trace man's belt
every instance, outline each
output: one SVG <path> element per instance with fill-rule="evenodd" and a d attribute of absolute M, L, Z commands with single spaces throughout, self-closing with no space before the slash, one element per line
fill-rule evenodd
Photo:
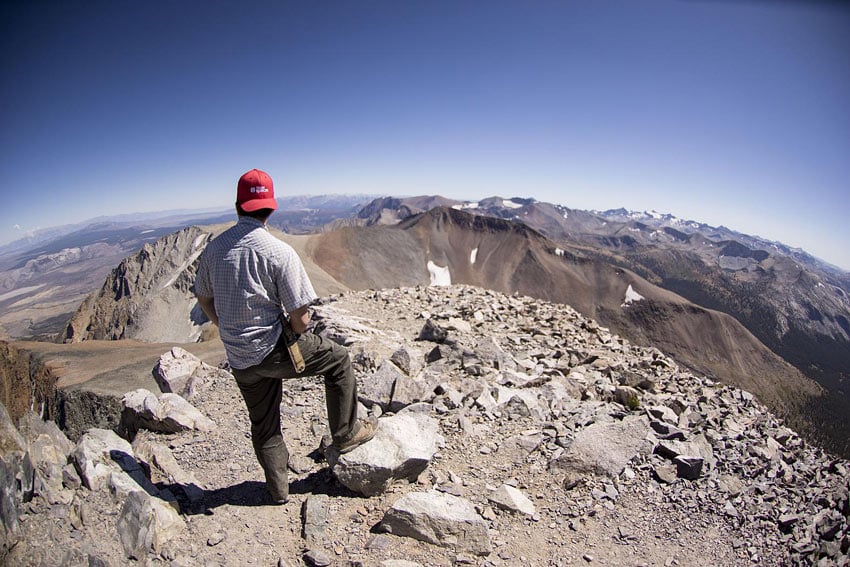
<path fill-rule="evenodd" d="M 299 335 L 295 333 L 291 326 L 289 321 L 282 315 L 281 317 L 283 338 L 288 351 L 296 373 L 299 374 L 304 371 L 306 366 L 297 341 L 298 341 Z"/>

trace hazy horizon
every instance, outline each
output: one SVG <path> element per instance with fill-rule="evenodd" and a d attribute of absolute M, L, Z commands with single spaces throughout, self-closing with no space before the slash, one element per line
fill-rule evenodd
<path fill-rule="evenodd" d="M 118 213 L 111 215 L 101 215 L 65 225 L 56 225 L 32 230 L 29 235 L 20 235 L 15 239 L 5 242 L 0 242 L 0 247 L 33 237 L 40 231 L 48 231 L 71 226 L 79 226 L 83 229 L 87 225 L 103 219 L 110 220 L 116 220 L 125 217 L 140 216 L 152 219 L 160 219 L 183 214 L 192 216 L 233 212 L 233 221 L 237 218 L 232 205 L 193 209 L 185 208 L 160 210 L 142 211 L 127 213 Z M 760 234 L 749 233 L 728 225 L 709 225 L 715 228 L 724 228 L 753 237 L 757 237 L 767 240 L 775 240 Z M 506 199 L 514 198 L 521 199 L 533 199 L 541 201 L 529 195 L 490 195 L 486 197 L 500 197 Z M 802 249 L 806 252 L 820 260 L 844 271 L 850 273 L 849 269 L 836 265 L 808 250 Z M 362 194 L 348 194 L 338 193 L 336 194 L 299 195 L 291 196 L 295 198 L 300 198 L 338 195 L 355 196 Z M 628 209 L 632 212 L 671 214 L 666 211 L 659 211 L 647 209 L 636 210 Z M 396 197 L 400 198 L 426 196 L 424 195 L 381 195 L 387 197 Z M 621 207 L 616 208 L 587 210 L 587 212 L 602 212 L 620 209 Z M 676 217 L 684 221 L 704 222 L 699 219 Z M 463 201 L 475 202 L 478 200 L 462 199 L 455 199 Z M 799 248 L 785 242 L 777 241 L 794 248 Z M 564 203 L 551 203 L 566 206 Z M 285 205 L 282 205 L 280 210 L 284 210 Z"/>
<path fill-rule="evenodd" d="M 495 1 L 395 3 L 381 0 L 369 3 L 329 2 L 318 5 L 289 2 L 126 4 L 99 1 L 78 5 L 13 1 L 0 6 L 4 93 L 1 167 L 5 201 L 0 217 L 0 244 L 15 240 L 29 230 L 78 223 L 95 217 L 139 212 L 232 206 L 237 177 L 256 166 L 274 177 L 278 196 L 330 194 L 440 195 L 466 201 L 492 196 L 529 197 L 581 210 L 653 210 L 782 242 L 850 271 L 850 190 L 850 72 L 850 5 L 824 2 L 517 2 Z"/>

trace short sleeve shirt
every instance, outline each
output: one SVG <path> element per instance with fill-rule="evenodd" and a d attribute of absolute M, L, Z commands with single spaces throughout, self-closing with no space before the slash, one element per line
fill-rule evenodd
<path fill-rule="evenodd" d="M 280 316 L 283 311 L 287 313 L 311 303 L 317 298 L 300 258 L 292 247 L 273 236 L 261 221 L 248 217 L 240 217 L 236 225 L 221 234 L 209 243 L 200 259 L 195 282 L 195 292 L 197 296 L 212 297 L 219 320 L 219 332 L 232 368 L 243 369 L 258 364 L 272 351 L 282 331 Z"/>

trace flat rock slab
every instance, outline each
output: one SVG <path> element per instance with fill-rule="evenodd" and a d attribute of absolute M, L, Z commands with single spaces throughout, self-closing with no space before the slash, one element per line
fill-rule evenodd
<path fill-rule="evenodd" d="M 486 522 L 476 511 L 472 503 L 462 498 L 432 490 L 428 492 L 409 493 L 395 502 L 385 515 L 380 525 L 380 529 L 395 535 L 409 537 L 439 546 L 454 548 L 456 552 L 469 552 L 479 555 L 488 555 L 492 549 Z"/>
<path fill-rule="evenodd" d="M 619 475 L 631 459 L 643 451 L 653 448 L 648 444 L 649 422 L 645 416 L 628 416 L 621 421 L 610 423 L 595 423 L 577 432 L 571 446 L 559 457 L 550 462 L 550 467 L 561 469 L 574 474 L 595 474 L 612 478 Z"/>

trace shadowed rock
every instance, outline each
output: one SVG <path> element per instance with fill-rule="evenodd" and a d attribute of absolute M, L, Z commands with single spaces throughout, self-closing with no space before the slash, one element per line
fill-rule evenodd
<path fill-rule="evenodd" d="M 84 485 L 91 490 L 100 490 L 108 486 L 114 491 L 122 492 L 122 487 L 128 486 L 125 481 L 130 480 L 137 485 L 137 489 L 143 489 L 155 494 L 158 490 L 153 486 L 136 460 L 131 445 L 112 431 L 100 429 L 90 429 L 78 442 L 71 454 L 71 459 L 75 466 Z M 124 480 L 123 475 L 129 477 Z"/>
<path fill-rule="evenodd" d="M 132 435 L 140 429 L 146 429 L 157 432 L 170 433 L 189 430 L 210 431 L 215 428 L 215 423 L 201 413 L 178 394 L 164 393 L 158 398 L 150 391 L 143 389 L 137 389 L 124 395 L 122 402 L 124 409 L 122 413 L 122 423 Z"/>

